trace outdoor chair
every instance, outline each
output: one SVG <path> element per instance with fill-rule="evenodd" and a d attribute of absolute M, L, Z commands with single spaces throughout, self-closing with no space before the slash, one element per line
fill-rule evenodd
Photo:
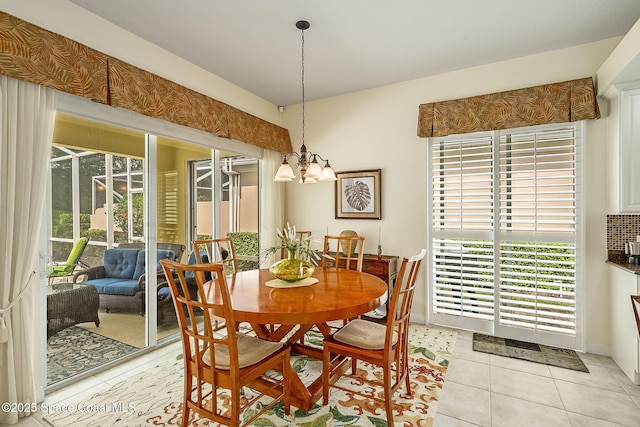
<path fill-rule="evenodd" d="M 244 410 L 267 394 L 274 399 L 256 406 L 255 412 L 246 417 L 245 425 L 249 425 L 262 414 L 280 402 L 284 405 L 284 414 L 290 414 L 290 348 L 283 343 L 267 341 L 238 332 L 230 295 L 222 265 L 218 263 L 196 264 L 181 264 L 167 260 L 161 260 L 162 265 L 176 309 L 182 342 L 184 366 L 184 393 L 181 426 L 189 425 L 191 411 L 219 423 L 232 426 L 239 426 L 240 416 Z M 214 331 L 213 312 L 217 316 L 223 317 L 227 326 L 225 337 Z M 193 273 L 197 286 L 197 299 L 190 296 L 187 273 Z M 220 295 L 221 304 L 214 304 L 207 301 L 207 295 Z M 219 389 L 227 389 L 230 394 L 230 399 L 226 396 L 218 400 Z M 242 387 L 250 388 L 254 392 L 244 393 L 243 399 L 248 399 L 241 405 Z M 200 318 L 195 322 L 197 312 Z M 207 275 L 212 278 L 208 282 Z"/>
<path fill-rule="evenodd" d="M 89 268 L 89 265 L 81 262 L 80 259 L 88 243 L 89 239 L 86 237 L 80 237 L 73 246 L 68 256 L 67 260 L 63 263 L 55 263 L 53 264 L 51 273 L 47 276 L 49 285 L 51 285 L 54 278 L 71 276 L 78 265 L 82 266 L 84 268 Z"/>
<path fill-rule="evenodd" d="M 408 340 L 410 316 L 416 281 L 426 250 L 423 249 L 418 255 L 403 259 L 392 294 L 386 325 L 360 319 L 353 320 L 323 341 L 323 405 L 329 404 L 329 388 L 333 387 L 382 403 L 386 411 L 387 425 L 393 426 L 393 394 L 404 381 L 407 396 L 411 396 L 408 360 Z M 373 379 L 367 379 L 357 375 L 357 363 L 359 359 L 382 369 L 381 381 L 379 375 Z M 338 383 L 344 377 L 353 379 L 354 388 L 347 388 L 349 382 L 345 381 Z M 351 360 L 351 374 L 342 366 Z M 380 398 L 377 392 L 381 387 L 385 398 Z"/>

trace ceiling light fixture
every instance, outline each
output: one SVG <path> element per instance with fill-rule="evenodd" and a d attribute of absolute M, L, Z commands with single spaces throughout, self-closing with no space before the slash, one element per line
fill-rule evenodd
<path fill-rule="evenodd" d="M 300 178 L 299 183 L 314 183 L 318 181 L 336 181 L 336 176 L 330 165 L 328 160 L 323 159 L 320 155 L 307 151 L 305 143 L 305 101 L 304 60 L 304 31 L 310 28 L 310 22 L 301 20 L 296 23 L 296 27 L 301 30 L 302 36 L 302 140 L 302 144 L 299 152 L 293 152 L 283 155 L 283 160 L 275 176 L 274 181 L 282 181 L 286 182 L 291 181 L 296 177 L 289 162 L 289 158 L 294 157 L 298 159 L 297 163 L 293 166 L 300 168 Z M 318 160 L 326 162 L 323 168 L 319 165 Z"/>

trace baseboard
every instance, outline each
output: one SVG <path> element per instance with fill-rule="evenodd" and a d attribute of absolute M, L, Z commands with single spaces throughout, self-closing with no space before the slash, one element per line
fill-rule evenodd
<path fill-rule="evenodd" d="M 587 353 L 597 354 L 599 355 L 606 356 L 610 356 L 610 347 L 606 345 L 587 343 L 586 349 Z"/>

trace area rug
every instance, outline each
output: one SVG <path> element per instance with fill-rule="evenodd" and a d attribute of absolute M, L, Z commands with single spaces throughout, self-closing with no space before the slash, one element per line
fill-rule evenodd
<path fill-rule="evenodd" d="M 137 348 L 101 335 L 96 334 L 79 327 L 73 326 L 57 333 L 47 341 L 47 386 L 100 365 L 136 351 Z"/>
<path fill-rule="evenodd" d="M 160 364 L 143 373 L 137 374 L 88 399 L 72 404 L 72 408 L 84 407 L 105 408 L 90 412 L 69 411 L 46 415 L 43 419 L 55 427 L 98 425 L 108 426 L 179 425 L 181 420 L 181 406 L 183 387 L 183 361 L 178 358 Z M 451 331 L 425 325 L 412 325 L 410 333 L 410 374 L 413 397 L 409 399 L 402 398 L 400 390 L 394 395 L 395 405 L 394 415 L 396 424 L 406 426 L 432 426 L 437 409 L 438 395 L 443 386 L 446 372 L 457 334 Z M 254 425 L 271 426 L 386 426 L 385 410 L 376 406 L 373 402 L 336 389 L 331 389 L 329 405 L 315 404 L 308 412 L 292 407 L 290 415 L 284 415 L 282 404 L 277 405 L 253 423 Z M 319 376 L 322 366 L 321 361 L 299 355 L 292 355 L 292 364 L 304 383 L 309 383 Z M 195 417 L 189 421 L 191 426 L 213 426 L 217 423 Z M 363 375 L 372 376 L 374 369 L 361 361 L 360 366 Z M 243 419 L 259 405 L 265 405 L 261 400 L 242 414 Z M 309 337 L 311 342 L 319 338 Z M 220 399 L 221 406 L 226 404 Z"/>
<path fill-rule="evenodd" d="M 589 372 L 577 353 L 573 350 L 555 347 L 486 335 L 477 333 L 473 333 L 473 350 L 476 351 L 514 358 L 584 372 Z"/>

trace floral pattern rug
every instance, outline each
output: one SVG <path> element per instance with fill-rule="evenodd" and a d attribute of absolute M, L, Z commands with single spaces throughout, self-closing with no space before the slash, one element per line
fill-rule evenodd
<path fill-rule="evenodd" d="M 104 392 L 96 394 L 88 400 L 71 404 L 71 408 L 96 408 L 91 411 L 74 410 L 47 415 L 43 419 L 55 427 L 70 426 L 133 426 L 154 425 L 171 426 L 180 424 L 183 386 L 183 364 L 180 355 L 175 360 L 171 360 L 121 382 Z M 395 424 L 405 426 L 432 426 L 437 409 L 438 395 L 443 386 L 446 372 L 456 339 L 456 332 L 432 326 L 411 325 L 409 350 L 410 354 L 410 373 L 413 395 L 411 399 L 402 398 L 402 388 L 394 394 L 395 405 L 394 416 Z M 321 400 L 308 411 L 300 410 L 292 406 L 290 415 L 285 415 L 280 404 L 263 414 L 254 424 L 264 426 L 386 426 L 385 412 L 372 401 L 337 389 L 330 388 L 330 405 L 323 406 Z M 304 383 L 309 383 L 319 376 L 322 366 L 321 361 L 299 355 L 292 355 L 292 364 Z M 359 365 L 360 375 L 375 376 L 376 369 L 361 361 Z M 209 420 L 192 417 L 190 426 L 212 426 L 217 424 Z M 307 343 L 318 344 L 322 339 L 317 336 L 309 336 Z M 242 417 L 247 419 L 257 406 L 246 409 Z M 260 400 L 253 405 L 263 405 Z"/>

